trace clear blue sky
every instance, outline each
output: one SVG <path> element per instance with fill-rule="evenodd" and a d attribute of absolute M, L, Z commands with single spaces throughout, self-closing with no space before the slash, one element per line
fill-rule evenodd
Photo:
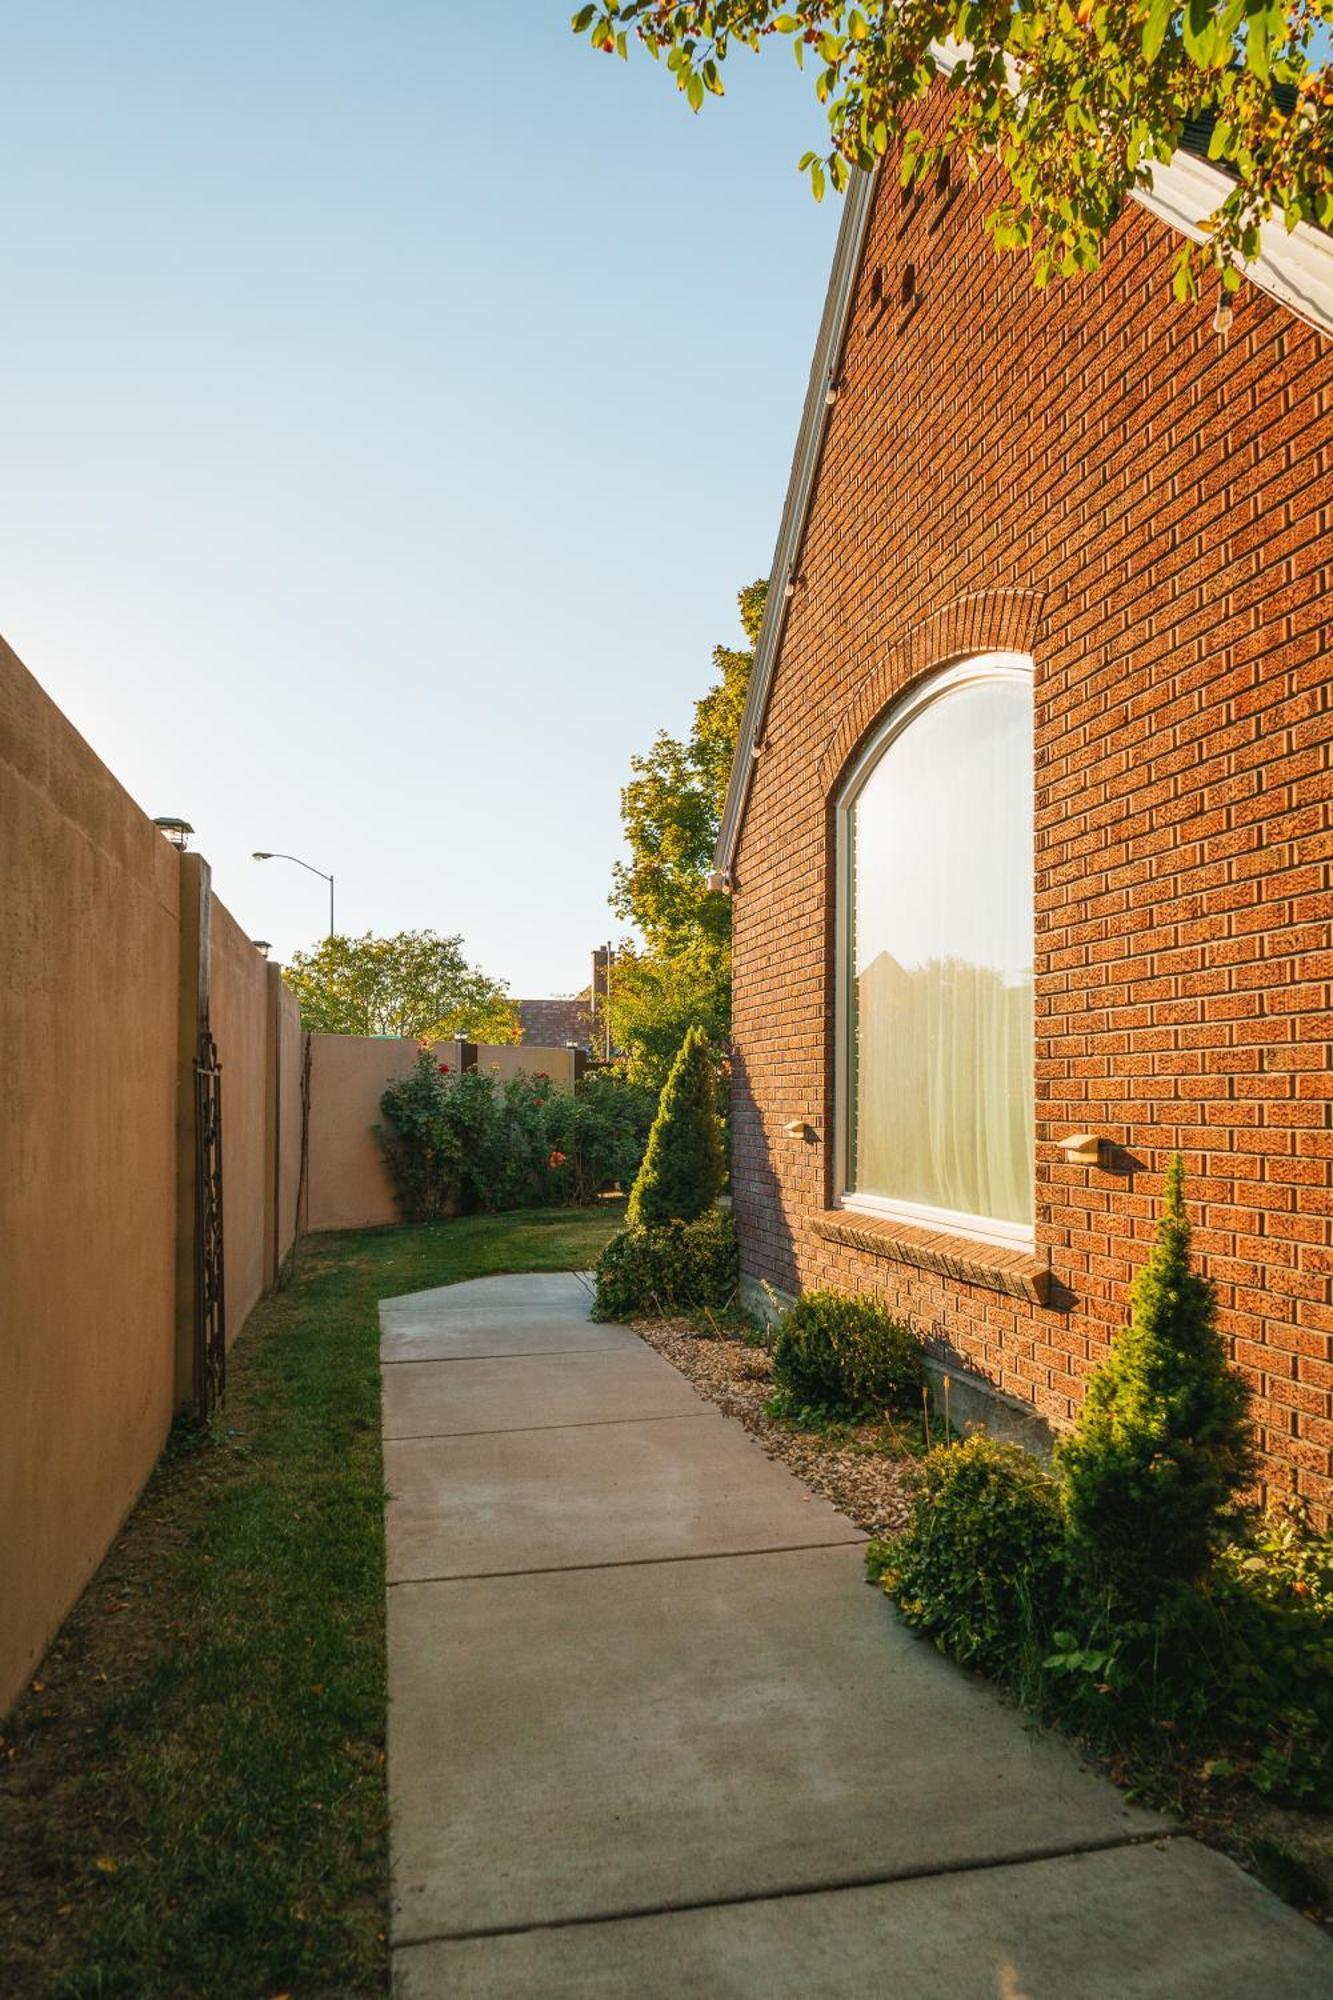
<path fill-rule="evenodd" d="M 289 849 L 338 874 L 340 929 L 461 931 L 471 955 L 520 994 L 568 991 L 585 981 L 588 948 L 614 928 L 605 903 L 628 759 L 663 725 L 679 732 L 709 678 L 711 645 L 736 638 L 735 589 L 768 567 L 832 250 L 836 203 L 816 209 L 793 165 L 822 118 L 809 86 L 784 59 L 735 60 L 726 98 L 695 119 L 646 56 L 620 65 L 568 34 L 569 0 L 462 5 L 462 0 L 240 0 L 210 9 L 180 0 L 12 0 L 0 18 L 0 101 L 5 141 L 0 427 L 0 630 L 145 810 L 189 818 L 227 904 L 283 956 L 323 934 L 322 885 L 292 868 L 249 860 L 252 848 Z M 504 24 L 492 46 L 468 22 Z"/>

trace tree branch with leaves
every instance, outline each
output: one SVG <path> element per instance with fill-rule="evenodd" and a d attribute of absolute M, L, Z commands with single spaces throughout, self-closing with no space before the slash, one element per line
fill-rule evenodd
<path fill-rule="evenodd" d="M 1009 186 L 988 220 L 997 246 L 1030 254 L 1037 284 L 1095 269 L 1111 228 L 1133 192 L 1150 186 L 1154 166 L 1170 161 L 1190 126 L 1210 128 L 1209 153 L 1233 183 L 1204 225 L 1206 244 L 1184 246 L 1175 265 L 1177 296 L 1193 295 L 1200 267 L 1214 267 L 1233 290 L 1269 218 L 1333 227 L 1333 0 L 1033 0 L 678 0 L 598 0 L 579 9 L 571 25 L 599 50 L 626 58 L 633 40 L 664 64 L 693 111 L 724 90 L 723 69 L 734 51 L 785 42 L 811 77 L 828 119 L 828 143 L 800 159 L 816 199 L 899 148 L 904 183 L 921 182 L 957 151 L 977 173 L 987 159 L 998 161 Z M 944 131 L 927 139 L 916 114 L 944 68 L 948 73 Z"/>
<path fill-rule="evenodd" d="M 630 858 L 615 866 L 612 906 L 618 916 L 638 927 L 643 947 L 623 946 L 618 954 L 610 1002 L 615 1043 L 627 1052 L 631 1076 L 659 1090 L 688 1028 L 699 1023 L 718 1046 L 726 1043 L 730 1024 L 730 901 L 707 883 L 768 586 L 762 578 L 739 592 L 738 603 L 747 645 L 714 648 L 715 683 L 695 705 L 693 727 L 685 740 L 662 731 L 647 754 L 632 758 L 632 777 L 621 793 L 621 817 Z"/>

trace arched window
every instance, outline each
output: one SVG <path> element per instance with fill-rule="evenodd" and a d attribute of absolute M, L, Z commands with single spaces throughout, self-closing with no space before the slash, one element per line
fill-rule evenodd
<path fill-rule="evenodd" d="M 839 1195 L 841 1203 L 1002 1243 L 1024 1245 L 1032 1241 L 1034 1150 L 1032 966 L 1034 922 L 1032 670 L 1026 655 L 990 654 L 941 671 L 897 705 L 863 751 L 844 786 L 839 811 Z"/>

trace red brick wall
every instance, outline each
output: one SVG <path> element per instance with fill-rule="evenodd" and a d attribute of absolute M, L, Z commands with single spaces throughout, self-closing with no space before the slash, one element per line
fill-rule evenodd
<path fill-rule="evenodd" d="M 1149 1243 L 1166 1155 L 1184 1151 L 1198 1252 L 1217 1285 L 1236 1360 L 1252 1381 L 1268 1481 L 1327 1511 L 1333 1496 L 1333 1129 L 1330 1113 L 1333 807 L 1329 568 L 1333 539 L 1333 344 L 1248 287 L 1225 345 L 1211 331 L 1212 304 L 1178 308 L 1169 291 L 1174 237 L 1137 208 L 1123 220 L 1099 275 L 1045 296 L 985 242 L 976 188 L 905 198 L 887 176 L 879 194 L 829 436 L 735 868 L 735 1193 L 744 1271 L 789 1291 L 819 1283 L 874 1291 L 908 1315 L 938 1349 L 1065 1424 L 1123 1315 L 1127 1286 Z M 810 1224 L 832 1197 L 832 799 L 852 750 L 906 681 L 961 654 L 999 646 L 1029 649 L 1036 659 L 1038 1253 L 1050 1252 L 1054 1286 L 1044 1309 L 822 1240 Z M 1088 1128 L 1115 1142 L 1114 1171 L 1067 1167 L 1052 1141 Z M 813 1143 L 782 1134 L 797 1117 L 816 1129 Z"/>

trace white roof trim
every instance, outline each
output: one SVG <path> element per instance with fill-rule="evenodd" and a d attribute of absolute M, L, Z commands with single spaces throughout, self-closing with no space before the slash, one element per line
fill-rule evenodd
<path fill-rule="evenodd" d="M 795 581 L 831 407 L 827 396 L 836 383 L 873 204 L 876 175 L 854 171 L 846 198 L 770 575 L 769 588 L 715 853 L 715 866 L 729 871 L 735 853 L 753 765 L 761 751 L 767 702 L 789 606 L 788 589 Z"/>
<path fill-rule="evenodd" d="M 1255 287 L 1273 296 L 1319 332 L 1333 335 L 1333 237 L 1300 221 L 1290 233 L 1279 219 L 1263 224 L 1258 257 L 1240 267 Z M 1198 243 L 1207 238 L 1202 223 L 1217 209 L 1235 183 L 1211 163 L 1179 150 L 1168 164 L 1154 167 L 1151 189 L 1135 191 L 1133 198 L 1178 232 Z"/>
<path fill-rule="evenodd" d="M 714 855 L 715 868 L 729 872 L 733 865 L 754 765 L 761 753 L 766 712 L 788 609 L 787 587 L 795 581 L 831 410 L 826 391 L 836 383 L 873 205 L 877 174 L 854 171 L 847 194 L 770 576 L 769 591 Z M 1281 222 L 1265 224 L 1259 257 L 1243 267 L 1246 277 L 1318 331 L 1333 335 L 1333 237 L 1302 223 L 1289 233 Z M 1176 231 L 1198 242 L 1204 239 L 1201 222 L 1219 206 L 1232 184 L 1216 167 L 1180 150 L 1168 165 L 1154 168 L 1152 189 L 1136 191 L 1134 198 Z M 940 72 L 947 74 L 957 61 L 957 52 L 938 46 L 934 52 Z"/>

